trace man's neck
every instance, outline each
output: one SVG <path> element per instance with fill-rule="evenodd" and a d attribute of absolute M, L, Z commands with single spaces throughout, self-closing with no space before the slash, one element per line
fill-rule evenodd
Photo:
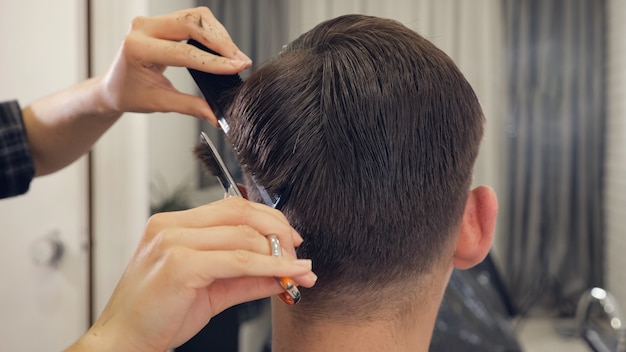
<path fill-rule="evenodd" d="M 427 352 L 429 347 L 439 307 L 443 296 L 446 281 L 434 286 L 428 299 L 420 302 L 415 302 L 416 306 L 409 310 L 417 313 L 395 319 L 384 319 L 368 321 L 342 322 L 324 321 L 301 324 L 292 322 L 294 318 L 285 304 L 273 298 L 272 307 L 272 352 L 286 352 L 295 350 L 309 352 L 329 352 L 370 351 Z"/>

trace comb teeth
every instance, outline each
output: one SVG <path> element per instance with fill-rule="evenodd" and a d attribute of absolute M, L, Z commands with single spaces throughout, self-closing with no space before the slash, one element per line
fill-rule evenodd
<path fill-rule="evenodd" d="M 224 111 L 232 101 L 236 90 L 243 82 L 239 74 L 229 75 L 220 75 L 204 72 L 189 68 L 188 70 L 206 100 L 217 117 L 222 128 L 227 134 L 228 130 L 228 126 L 224 118 Z M 220 54 L 212 50 L 195 40 L 191 39 L 187 43 L 212 54 L 220 56 Z"/>
<path fill-rule="evenodd" d="M 262 186 L 258 184 L 254 178 L 252 178 L 255 185 L 264 203 L 269 206 L 276 209 L 280 200 L 280 196 L 276 194 L 271 194 Z"/>

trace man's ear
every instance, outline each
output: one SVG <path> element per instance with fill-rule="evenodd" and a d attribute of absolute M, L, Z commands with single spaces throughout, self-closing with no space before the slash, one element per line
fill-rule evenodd
<path fill-rule="evenodd" d="M 495 192 L 490 187 L 482 186 L 476 188 L 471 191 L 467 200 L 460 227 L 453 259 L 453 264 L 456 268 L 463 269 L 467 269 L 481 262 L 488 254 L 493 241 L 498 206 Z"/>

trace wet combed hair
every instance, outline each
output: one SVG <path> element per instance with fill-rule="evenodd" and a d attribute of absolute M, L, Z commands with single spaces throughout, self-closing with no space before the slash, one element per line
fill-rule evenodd
<path fill-rule="evenodd" d="M 390 300 L 389 289 L 402 296 L 407 294 L 396 289 L 408 281 L 414 285 L 438 261 L 454 239 L 469 191 L 474 163 L 483 133 L 484 118 L 474 91 L 450 58 L 426 39 L 396 21 L 360 15 L 347 15 L 323 22 L 288 45 L 282 52 L 251 75 L 239 90 L 227 113 L 231 129 L 229 136 L 244 171 L 268 190 L 287 197 L 280 208 L 305 239 L 298 251 L 299 257 L 312 259 L 318 281 L 315 287 L 304 291 L 302 303 L 295 307 L 309 318 L 363 313 L 381 307 L 380 300 Z M 252 186 L 248 184 L 251 198 L 260 201 Z"/>

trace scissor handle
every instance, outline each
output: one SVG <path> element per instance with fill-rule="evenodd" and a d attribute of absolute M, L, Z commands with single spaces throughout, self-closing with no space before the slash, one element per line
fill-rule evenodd
<path fill-rule="evenodd" d="M 281 277 L 276 279 L 281 286 L 285 291 L 277 296 L 286 303 L 292 305 L 297 303 L 300 301 L 301 297 L 300 291 L 298 289 L 295 282 L 292 278 L 288 277 Z M 271 254 L 276 257 L 282 256 L 282 251 L 280 246 L 280 242 L 277 236 L 273 234 L 268 236 L 269 243 L 270 241 Z"/>

